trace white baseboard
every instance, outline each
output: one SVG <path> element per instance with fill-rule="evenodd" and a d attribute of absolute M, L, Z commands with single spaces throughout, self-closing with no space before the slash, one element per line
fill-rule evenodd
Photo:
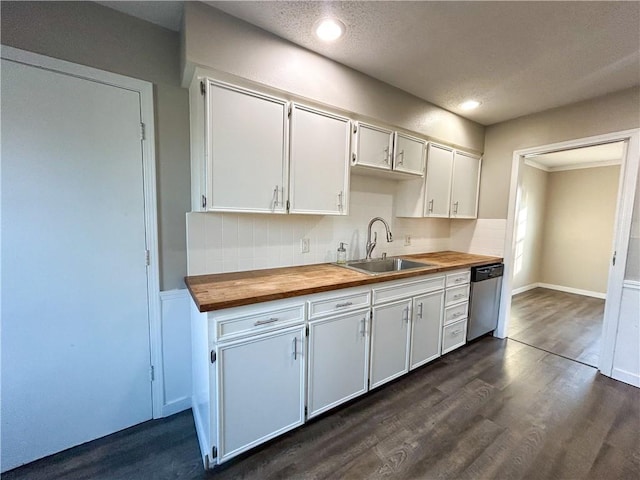
<path fill-rule="evenodd" d="M 614 367 L 611 377 L 615 379 L 631 385 L 640 388 L 640 375 L 615 368 Z"/>
<path fill-rule="evenodd" d="M 538 283 L 534 283 L 532 284 L 526 285 L 512 290 L 512 296 L 515 295 L 534 289 L 539 287 L 541 285 Z"/>
<path fill-rule="evenodd" d="M 575 294 L 597 298 L 602 299 L 606 299 L 606 293 L 597 292 L 579 289 L 558 285 L 549 284 L 545 283 L 538 283 L 537 286 L 543 288 L 544 288 Z"/>
<path fill-rule="evenodd" d="M 191 408 L 191 396 L 174 400 L 168 403 L 163 405 L 162 410 L 162 417 L 166 417 L 183 411 Z"/>

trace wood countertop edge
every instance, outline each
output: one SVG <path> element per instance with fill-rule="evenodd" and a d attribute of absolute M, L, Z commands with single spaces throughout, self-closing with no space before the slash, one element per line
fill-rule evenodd
<path fill-rule="evenodd" d="M 464 268 L 486 265 L 503 261 L 502 257 L 484 256 L 463 253 L 459 255 L 470 255 L 484 258 L 473 261 L 462 261 L 458 263 L 439 266 L 432 266 L 400 272 L 393 272 L 375 275 L 370 275 L 352 270 L 348 271 L 358 276 L 348 280 L 341 280 L 336 283 L 319 284 L 308 287 L 289 289 L 280 291 L 216 301 L 200 301 L 196 288 L 203 284 L 192 282 L 199 278 L 205 278 L 210 275 L 185 276 L 185 283 L 198 309 L 202 313 L 272 301 L 361 286 L 433 274 Z M 431 254 L 410 254 L 398 256 L 404 258 L 418 258 L 427 256 Z M 345 267 L 332 264 L 320 264 L 316 266 L 325 268 L 329 266 L 343 270 Z M 304 267 L 313 267 L 313 265 L 308 265 Z M 284 267 L 293 269 L 297 267 Z M 435 263 L 435 260 L 428 260 Z"/>

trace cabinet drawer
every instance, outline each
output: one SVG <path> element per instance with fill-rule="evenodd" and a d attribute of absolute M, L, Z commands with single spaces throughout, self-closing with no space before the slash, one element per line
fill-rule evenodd
<path fill-rule="evenodd" d="M 439 290 L 444 288 L 445 279 L 443 275 L 435 277 L 424 278 L 418 281 L 409 282 L 403 281 L 390 283 L 373 289 L 373 303 L 378 304 L 384 302 L 401 299 L 421 294 Z"/>
<path fill-rule="evenodd" d="M 245 315 L 240 314 L 231 316 L 217 317 L 216 322 L 217 341 L 236 338 L 247 335 L 251 335 L 290 326 L 304 322 L 304 303 L 300 304 L 272 309 L 252 310 Z"/>
<path fill-rule="evenodd" d="M 445 309 L 443 325 L 447 325 L 456 321 L 467 318 L 468 314 L 468 301 L 463 303 L 452 306 Z"/>
<path fill-rule="evenodd" d="M 443 328 L 442 345 L 442 355 L 464 345 L 466 341 L 466 337 L 467 319 L 447 325 Z"/>
<path fill-rule="evenodd" d="M 367 289 L 365 290 L 353 291 L 340 295 L 322 296 L 308 301 L 309 311 L 309 318 L 312 319 L 339 312 L 345 312 L 369 307 L 371 300 L 371 291 Z"/>
<path fill-rule="evenodd" d="M 459 285 L 468 284 L 470 281 L 470 270 L 462 270 L 464 271 L 459 271 L 446 275 L 446 287 L 453 287 Z"/>
<path fill-rule="evenodd" d="M 458 287 L 450 288 L 446 290 L 445 297 L 445 306 L 451 305 L 465 301 L 468 301 L 469 295 L 469 284 Z"/>

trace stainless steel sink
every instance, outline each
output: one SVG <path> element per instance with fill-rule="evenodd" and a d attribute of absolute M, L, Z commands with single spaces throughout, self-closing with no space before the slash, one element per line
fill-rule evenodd
<path fill-rule="evenodd" d="M 403 271 L 420 268 L 430 267 L 436 265 L 430 263 L 418 262 L 401 258 L 386 258 L 382 259 L 362 260 L 348 262 L 342 266 L 364 273 L 374 275 L 378 274 Z"/>

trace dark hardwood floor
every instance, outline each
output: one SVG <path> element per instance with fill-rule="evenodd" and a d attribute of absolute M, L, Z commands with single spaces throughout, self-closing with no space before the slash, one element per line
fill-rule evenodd
<path fill-rule="evenodd" d="M 593 368 L 514 341 L 485 337 L 361 398 L 208 473 L 203 470 L 190 410 L 163 420 L 149 422 L 27 465 L 2 475 L 3 480 L 85 479 L 108 480 L 133 479 L 377 479 L 639 479 L 640 475 L 640 390 L 600 375 Z"/>
<path fill-rule="evenodd" d="M 537 288 L 514 296 L 512 300 L 511 317 L 508 330 L 508 337 L 527 344 L 592 366 L 597 367 L 601 342 L 604 307 L 605 300 L 541 288 Z"/>

